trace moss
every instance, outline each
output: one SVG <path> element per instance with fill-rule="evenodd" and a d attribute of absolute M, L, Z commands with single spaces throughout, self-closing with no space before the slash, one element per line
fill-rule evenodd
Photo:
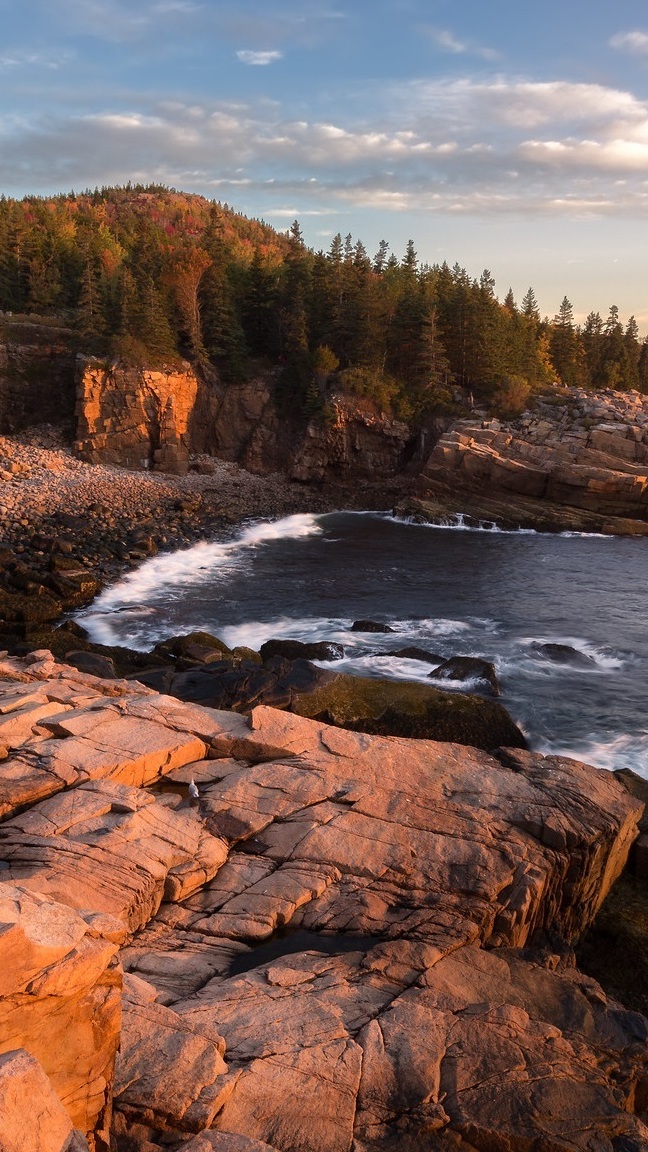
<path fill-rule="evenodd" d="M 318 719 L 337 726 L 366 733 L 453 742 L 489 750 L 502 746 L 526 748 L 526 740 L 504 707 L 498 702 L 474 695 L 444 691 L 418 683 L 358 677 L 339 673 L 334 680 L 296 698 L 291 709 L 302 716 Z"/>

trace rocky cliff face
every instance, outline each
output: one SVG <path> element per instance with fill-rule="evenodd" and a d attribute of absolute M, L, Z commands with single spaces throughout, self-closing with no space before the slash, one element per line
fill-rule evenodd
<path fill-rule="evenodd" d="M 17 432 L 35 423 L 71 423 L 74 406 L 75 382 L 75 355 L 72 345 L 72 333 L 67 329 L 35 323 L 16 323 L 9 318 L 0 316 L 0 434 Z"/>
<path fill-rule="evenodd" d="M 6 1152 L 106 1149 L 106 1117 L 114 1100 L 113 1146 L 121 1152 L 158 1152 L 169 1145 L 192 1152 L 331 1152 L 469 1148 L 500 1152 L 601 1148 L 639 1152 L 648 1145 L 646 1063 L 648 1020 L 608 1001 L 600 987 L 573 967 L 568 947 L 594 915 L 624 863 L 643 807 L 611 775 L 571 760 L 514 750 L 492 754 L 450 744 L 369 736 L 260 706 L 246 716 L 181 703 L 131 682 L 90 677 L 41 653 L 0 663 L 0 741 L 6 744 L 1 832 L 3 946 L 11 950 L 0 992 L 0 1097 L 3 1119 Z M 18 1093 L 30 1083 L 30 1110 L 26 1115 Z M 53 1118 L 40 1144 L 36 1128 L 47 1114 Z M 115 1008 L 123 971 L 122 1022 Z"/>
<path fill-rule="evenodd" d="M 190 451 L 192 447 L 189 429 L 199 394 L 199 382 L 188 364 L 181 371 L 172 369 L 160 371 L 128 369 L 98 361 L 80 361 L 78 376 L 76 414 L 77 420 L 76 449 L 81 458 L 93 463 L 115 464 L 134 469 L 149 469 L 182 474 L 187 471 Z"/>
<path fill-rule="evenodd" d="M 294 451 L 290 467 L 291 478 L 306 481 L 342 481 L 356 477 L 381 478 L 392 476 L 400 470 L 405 447 L 411 437 L 410 429 L 405 423 L 376 412 L 371 405 L 364 404 L 352 397 L 333 395 L 327 407 L 325 417 L 310 423 L 301 442 Z"/>
<path fill-rule="evenodd" d="M 376 413 L 371 406 L 350 398 L 332 397 L 325 419 L 315 418 L 301 433 L 278 415 L 273 400 L 273 378 L 258 378 L 224 388 L 215 381 L 199 378 L 187 363 L 182 370 L 138 370 L 109 366 L 97 361 L 81 361 L 77 376 L 77 451 L 82 458 L 94 463 L 117 464 L 130 468 L 174 472 L 187 471 L 190 453 L 209 453 L 237 463 L 258 474 L 287 471 L 292 479 L 304 481 L 338 480 L 390 476 L 397 472 L 410 434 L 407 425 Z"/>
<path fill-rule="evenodd" d="M 636 393 L 605 392 L 595 395 L 576 388 L 565 392 L 511 425 L 492 420 L 458 422 L 438 440 L 423 471 L 421 480 L 437 480 L 492 494 L 506 492 L 513 504 L 517 496 L 562 505 L 603 516 L 642 521 L 648 520 L 648 399 Z"/>

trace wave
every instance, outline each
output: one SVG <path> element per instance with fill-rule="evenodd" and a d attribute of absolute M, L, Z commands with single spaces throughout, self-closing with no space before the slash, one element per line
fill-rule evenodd
<path fill-rule="evenodd" d="M 156 599 L 173 600 L 189 585 L 212 583 L 220 577 L 228 578 L 243 561 L 250 550 L 269 542 L 282 539 L 298 539 L 321 534 L 322 529 L 313 514 L 296 514 L 274 521 L 256 521 L 246 526 L 229 541 L 201 541 L 191 547 L 153 557 L 101 593 L 89 608 L 78 615 L 94 640 L 105 644 L 116 643 L 116 635 L 106 618 L 114 613 L 139 615 L 142 601 L 146 602 L 146 614 L 153 613 Z"/>
<path fill-rule="evenodd" d="M 586 538 L 614 540 L 614 535 L 595 532 L 568 530 L 560 532 L 543 532 L 537 529 L 525 528 L 506 529 L 501 527 L 496 520 L 479 520 L 477 524 L 466 523 L 467 517 L 472 519 L 471 514 L 462 512 L 449 513 L 442 523 L 425 521 L 415 516 L 400 516 L 394 513 L 368 511 L 344 510 L 344 515 L 371 517 L 395 524 L 427 529 L 481 533 L 510 536 L 524 535 L 537 536 L 545 536 L 564 539 L 577 539 Z"/>
<path fill-rule="evenodd" d="M 575 740 L 567 744 L 558 741 L 542 740 L 536 742 L 536 748 L 545 755 L 562 756 L 577 760 L 610 771 L 628 768 L 648 780 L 648 729 L 643 729 L 635 733 L 622 734 L 606 739 Z"/>
<path fill-rule="evenodd" d="M 420 519 L 416 516 L 402 516 L 392 513 L 387 513 L 359 511 L 345 511 L 344 515 L 370 516 L 383 521 L 400 525 L 425 529 L 511 535 L 538 535 L 537 530 L 520 528 L 516 529 L 503 529 L 493 520 L 481 520 L 476 524 L 470 524 L 466 522 L 467 513 L 458 512 L 450 514 L 440 523 L 431 522 Z"/>

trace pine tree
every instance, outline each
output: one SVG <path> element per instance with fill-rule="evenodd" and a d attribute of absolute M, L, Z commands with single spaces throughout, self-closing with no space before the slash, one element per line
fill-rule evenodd
<path fill-rule="evenodd" d="M 574 324 L 573 307 L 568 298 L 564 297 L 550 331 L 550 350 L 551 358 L 559 378 L 563 384 L 570 387 L 584 385 L 587 381 L 585 362 L 585 353 L 581 339 Z"/>

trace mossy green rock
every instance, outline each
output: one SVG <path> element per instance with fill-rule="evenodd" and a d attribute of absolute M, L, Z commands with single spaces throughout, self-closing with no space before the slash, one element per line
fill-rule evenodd
<path fill-rule="evenodd" d="M 525 738 L 504 707 L 496 701 L 475 695 L 444 691 L 414 682 L 402 682 L 386 679 L 357 677 L 339 673 L 332 681 L 319 685 L 311 692 L 301 694 L 292 702 L 291 711 L 303 716 L 321 720 L 332 725 L 370 734 L 387 735 L 451 742 L 472 746 L 488 751 L 501 747 L 527 748 Z"/>

